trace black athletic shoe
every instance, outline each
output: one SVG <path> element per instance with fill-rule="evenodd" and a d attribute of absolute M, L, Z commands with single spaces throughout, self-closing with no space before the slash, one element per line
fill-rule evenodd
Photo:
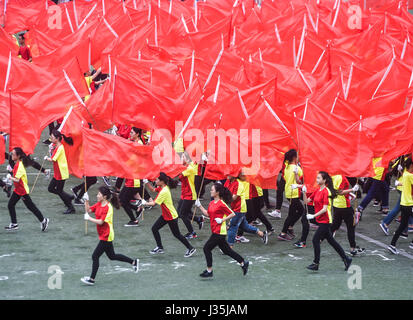
<path fill-rule="evenodd" d="M 295 234 L 293 229 L 288 229 L 287 231 L 287 235 L 290 236 L 291 239 L 294 239 L 295 238 Z"/>
<path fill-rule="evenodd" d="M 205 278 L 212 278 L 213 276 L 213 271 L 209 272 L 206 270 L 204 270 L 200 275 L 200 277 Z"/>
<path fill-rule="evenodd" d="M 70 207 L 72 208 L 68 208 L 63 214 L 75 214 L 75 210 L 74 207 Z"/>
<path fill-rule="evenodd" d="M 135 259 L 134 261 L 133 268 L 134 272 L 137 273 L 139 272 L 139 259 Z"/>
<path fill-rule="evenodd" d="M 50 219 L 46 218 L 42 221 L 44 222 L 41 222 L 41 231 L 44 232 L 47 230 L 49 222 L 49 220 Z"/>
<path fill-rule="evenodd" d="M 308 269 L 313 271 L 317 271 L 319 268 L 319 264 L 313 263 L 312 264 L 306 267 Z"/>
<path fill-rule="evenodd" d="M 241 267 L 243 271 L 243 275 L 245 276 L 247 274 L 249 265 L 249 261 L 244 261 L 244 265 L 242 266 Z"/>
<path fill-rule="evenodd" d="M 297 241 L 299 242 L 294 243 L 294 246 L 298 248 L 306 248 L 306 243 L 301 241 Z"/>
<path fill-rule="evenodd" d="M 267 231 L 263 231 L 263 235 L 262 240 L 265 246 L 268 242 L 268 233 Z"/>
<path fill-rule="evenodd" d="M 358 256 L 364 254 L 365 252 L 365 248 L 356 247 L 354 250 L 350 251 L 350 253 L 354 258 L 354 256 Z"/>
<path fill-rule="evenodd" d="M 190 248 L 192 249 L 188 249 L 184 256 L 186 258 L 191 257 L 196 251 L 196 249 L 194 248 Z"/>
<path fill-rule="evenodd" d="M 153 254 L 163 254 L 164 252 L 163 248 L 162 248 L 157 247 L 153 249 L 148 253 Z"/>
<path fill-rule="evenodd" d="M 352 258 L 348 257 L 347 256 L 344 260 L 345 270 L 346 271 L 348 270 L 352 262 Z"/>
<path fill-rule="evenodd" d="M 408 233 L 403 232 L 403 233 L 400 234 L 400 237 L 404 239 L 408 239 Z"/>
<path fill-rule="evenodd" d="M 8 231 L 18 230 L 19 228 L 18 224 L 11 224 L 13 223 L 9 224 L 9 226 L 7 226 L 6 225 L 5 230 Z"/>
<path fill-rule="evenodd" d="M 126 224 L 123 226 L 128 227 L 137 227 L 139 225 L 139 221 L 135 220 L 137 221 L 130 221 Z"/>
<path fill-rule="evenodd" d="M 85 284 L 91 286 L 93 286 L 95 283 L 95 281 L 90 279 L 90 277 L 82 277 L 80 280 Z"/>
<path fill-rule="evenodd" d="M 185 236 L 185 237 L 187 240 L 196 239 L 198 237 L 196 233 L 194 232 L 190 233 L 187 233 Z"/>

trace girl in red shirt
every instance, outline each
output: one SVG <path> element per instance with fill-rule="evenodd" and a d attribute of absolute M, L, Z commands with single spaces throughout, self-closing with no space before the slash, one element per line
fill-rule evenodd
<path fill-rule="evenodd" d="M 313 243 L 315 257 L 313 263 L 306 268 L 310 270 L 318 270 L 320 258 L 320 244 L 323 239 L 327 240 L 329 244 L 333 247 L 343 260 L 346 272 L 353 261 L 350 257 L 347 257 L 343 249 L 333 237 L 331 232 L 332 214 L 332 201 L 336 196 L 337 194 L 334 188 L 333 181 L 326 171 L 320 171 L 317 176 L 316 181 L 320 188 L 314 192 L 308 199 L 306 195 L 306 188 L 304 185 L 302 188 L 304 200 L 306 204 L 312 201 L 314 204 L 315 214 L 307 214 L 307 219 L 310 220 L 314 218 L 318 224 L 318 228 L 313 237 L 312 243 Z"/>
<path fill-rule="evenodd" d="M 100 240 L 92 255 L 93 264 L 92 265 L 92 272 L 90 277 L 85 277 L 81 278 L 82 282 L 88 285 L 94 285 L 96 276 L 99 266 L 99 258 L 105 252 L 110 260 L 115 260 L 125 262 L 131 264 L 135 272 L 139 272 L 139 259 L 132 259 L 121 254 L 116 254 L 114 251 L 113 242 L 114 238 L 113 221 L 113 207 L 119 210 L 119 201 L 115 193 L 113 196 L 109 188 L 102 186 L 99 190 L 97 197 L 98 202 L 94 205 L 90 207 L 89 204 L 89 198 L 87 192 L 84 194 L 83 199 L 85 202 L 85 212 L 84 219 L 96 224 L 98 236 Z M 95 218 L 90 217 L 88 213 L 95 213 Z"/>
<path fill-rule="evenodd" d="M 234 217 L 235 213 L 229 208 L 232 200 L 232 195 L 230 191 L 220 183 L 215 183 L 211 188 L 211 196 L 213 199 L 210 203 L 207 210 L 203 207 L 198 198 L 194 204 L 199 207 L 203 214 L 210 217 L 210 222 L 212 234 L 211 236 L 205 244 L 203 248 L 207 264 L 207 269 L 203 271 L 200 275 L 203 278 L 209 278 L 213 276 L 212 265 L 212 250 L 218 245 L 224 254 L 230 256 L 240 264 L 244 275 L 246 275 L 248 270 L 249 262 L 244 260 L 239 254 L 232 250 L 226 240 L 227 230 L 226 225 L 226 221 Z"/>

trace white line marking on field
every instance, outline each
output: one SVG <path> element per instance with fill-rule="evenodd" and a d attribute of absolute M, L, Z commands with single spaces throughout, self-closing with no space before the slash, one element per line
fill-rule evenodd
<path fill-rule="evenodd" d="M 8 276 L 0 276 L 0 281 L 7 280 L 8 280 Z"/>
<path fill-rule="evenodd" d="M 10 254 L 4 254 L 0 256 L 0 258 L 14 256 L 15 254 L 16 253 L 12 253 Z"/>
<path fill-rule="evenodd" d="M 294 256 L 293 254 L 288 254 L 289 257 L 293 258 L 293 260 L 298 260 L 302 259 L 302 258 Z"/>
<path fill-rule="evenodd" d="M 38 272 L 36 271 L 26 271 L 22 274 L 25 275 L 34 274 L 38 274 Z"/>
<path fill-rule="evenodd" d="M 173 264 L 173 266 L 175 270 L 177 269 L 185 266 L 185 264 L 183 263 L 178 262 L 174 261 Z"/>

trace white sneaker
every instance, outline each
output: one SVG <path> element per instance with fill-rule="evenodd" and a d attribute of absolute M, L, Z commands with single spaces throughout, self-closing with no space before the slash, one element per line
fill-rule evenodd
<path fill-rule="evenodd" d="M 135 265 L 133 265 L 133 269 L 135 273 L 138 273 L 139 271 L 139 259 L 135 259 L 134 262 L 135 260 Z"/>
<path fill-rule="evenodd" d="M 243 236 L 236 236 L 235 240 L 238 242 L 245 243 L 247 243 L 251 241 Z"/>
<path fill-rule="evenodd" d="M 87 285 L 92 286 L 95 284 L 94 280 L 91 280 L 90 277 L 83 277 L 79 280 L 82 280 L 80 281 Z"/>
<path fill-rule="evenodd" d="M 51 170 L 50 169 L 46 169 L 44 173 L 46 178 L 46 179 L 50 179 Z"/>
<path fill-rule="evenodd" d="M 268 215 L 274 218 L 281 218 L 281 211 L 277 209 L 273 210 L 275 211 L 269 212 L 268 211 Z"/>

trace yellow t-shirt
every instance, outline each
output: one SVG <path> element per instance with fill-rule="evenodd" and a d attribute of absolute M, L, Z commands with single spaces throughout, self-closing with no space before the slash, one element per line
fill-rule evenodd
<path fill-rule="evenodd" d="M 378 158 L 374 158 L 372 161 L 374 169 L 375 175 L 373 178 L 373 179 L 382 181 L 383 174 L 385 170 L 385 168 L 383 167 L 379 167 L 375 165 L 380 161 L 381 161 L 382 157 L 376 157 Z"/>
<path fill-rule="evenodd" d="M 402 187 L 401 200 L 400 204 L 403 206 L 413 206 L 412 190 L 413 178 L 413 174 L 407 171 L 406 170 L 403 174 L 402 179 Z"/>
<path fill-rule="evenodd" d="M 298 188 L 293 190 L 291 187 L 292 184 L 297 184 L 294 171 L 295 167 L 298 167 L 298 175 L 300 179 L 303 176 L 303 172 L 301 168 L 297 165 L 293 164 L 286 164 L 284 171 L 284 178 L 286 183 L 285 186 L 285 197 L 288 199 L 299 198 L 299 192 Z"/>

